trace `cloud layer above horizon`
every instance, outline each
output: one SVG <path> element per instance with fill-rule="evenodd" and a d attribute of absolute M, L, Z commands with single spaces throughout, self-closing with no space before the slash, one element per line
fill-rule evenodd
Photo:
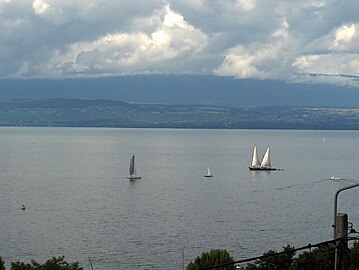
<path fill-rule="evenodd" d="M 219 76 L 230 76 L 238 78 L 273 79 L 295 82 L 320 82 L 351 85 L 359 88 L 359 2 L 355 0 L 340 1 L 324 0 L 304 0 L 299 2 L 286 0 L 230 0 L 226 1 L 184 0 L 109 1 L 101 0 L 0 0 L 0 78 L 59 78 L 116 76 L 140 74 L 211 74 Z"/>

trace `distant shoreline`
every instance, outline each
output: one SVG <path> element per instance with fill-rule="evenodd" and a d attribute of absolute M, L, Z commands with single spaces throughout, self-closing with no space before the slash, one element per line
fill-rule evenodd
<path fill-rule="evenodd" d="M 122 127 L 100 126 L 34 126 L 18 126 L 4 125 L 0 125 L 0 128 L 55 128 L 59 128 L 88 129 L 143 129 L 153 129 L 184 130 L 260 130 L 267 131 L 271 130 L 276 131 L 329 131 L 359 131 L 359 129 L 310 129 L 278 128 L 199 128 L 177 127 Z"/>
<path fill-rule="evenodd" d="M 135 104 L 112 100 L 53 99 L 35 100 L 27 100 L 18 99 L 14 100 L 0 100 L 0 126 L 7 127 L 57 127 L 122 128 L 159 128 L 182 129 L 250 129 L 275 130 L 359 130 L 359 108 L 324 108 L 283 106 L 249 107 L 237 107 L 210 105 L 179 105 L 157 104 Z"/>

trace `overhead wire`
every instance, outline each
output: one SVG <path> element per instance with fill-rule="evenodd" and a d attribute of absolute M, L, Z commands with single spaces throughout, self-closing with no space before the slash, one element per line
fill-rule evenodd
<path fill-rule="evenodd" d="M 319 248 L 321 246 L 325 245 L 334 244 L 334 246 L 333 250 L 334 250 L 339 246 L 337 242 L 342 243 L 344 239 L 346 241 L 350 241 L 359 240 L 359 237 L 349 237 L 345 236 L 343 237 L 337 238 L 333 240 L 330 240 L 314 244 L 310 244 L 310 242 L 308 245 L 293 249 L 287 250 L 288 251 L 277 252 L 273 254 L 268 254 L 260 256 L 254 257 L 249 258 L 235 261 L 216 265 L 199 268 L 197 269 L 200 270 L 206 270 L 215 269 L 232 265 L 237 264 L 245 263 L 253 261 L 258 260 L 264 259 L 281 255 L 295 252 L 307 249 L 315 248 L 315 247 Z"/>

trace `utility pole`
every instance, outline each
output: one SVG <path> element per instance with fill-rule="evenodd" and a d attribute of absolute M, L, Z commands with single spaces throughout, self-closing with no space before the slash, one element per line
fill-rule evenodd
<path fill-rule="evenodd" d="M 335 252 L 335 270 L 347 270 L 348 260 L 348 243 L 347 239 L 348 227 L 348 215 L 345 213 L 339 213 L 336 215 L 335 226 L 335 239 L 340 239 L 335 242 L 336 247 Z"/>
<path fill-rule="evenodd" d="M 340 192 L 357 187 L 359 187 L 359 183 L 357 184 L 351 185 L 340 189 L 338 190 L 337 191 L 334 196 L 334 222 L 333 226 L 334 230 L 334 240 L 336 237 L 336 220 L 338 204 L 338 197 Z"/>
<path fill-rule="evenodd" d="M 184 247 L 182 247 L 182 264 L 183 270 L 185 270 L 184 257 Z"/>
<path fill-rule="evenodd" d="M 91 259 L 90 261 L 90 257 L 88 257 L 89 262 L 92 270 L 94 270 L 92 264 Z"/>
<path fill-rule="evenodd" d="M 347 240 L 348 218 L 347 214 L 337 214 L 338 202 L 338 196 L 340 192 L 357 187 L 359 187 L 359 183 L 353 185 L 342 188 L 337 191 L 334 196 L 334 222 L 333 226 L 334 232 L 334 240 L 341 237 L 345 237 L 340 241 L 336 241 L 336 245 L 340 247 L 335 249 L 335 255 L 334 270 L 346 270 L 347 264 L 348 247 Z"/>

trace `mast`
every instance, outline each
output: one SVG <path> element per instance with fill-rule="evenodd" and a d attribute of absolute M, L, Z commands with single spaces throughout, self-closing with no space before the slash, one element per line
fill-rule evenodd
<path fill-rule="evenodd" d="M 257 149 L 255 144 L 252 156 L 252 162 L 251 166 L 254 167 L 258 167 L 260 166 L 260 162 L 258 158 Z"/>
<path fill-rule="evenodd" d="M 130 164 L 129 173 L 131 176 L 134 175 L 135 167 L 135 157 L 133 154 L 130 160 Z"/>
<path fill-rule="evenodd" d="M 264 155 L 260 166 L 264 168 L 271 168 L 270 155 L 270 150 L 269 145 Z"/>

